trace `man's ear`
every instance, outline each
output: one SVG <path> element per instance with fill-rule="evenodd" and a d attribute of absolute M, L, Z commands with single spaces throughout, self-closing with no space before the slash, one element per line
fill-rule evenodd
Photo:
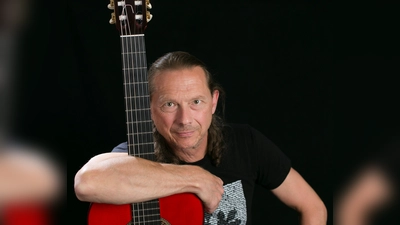
<path fill-rule="evenodd" d="M 213 94 L 212 95 L 212 114 L 214 114 L 216 110 L 219 96 L 219 92 L 218 90 L 214 90 Z"/>

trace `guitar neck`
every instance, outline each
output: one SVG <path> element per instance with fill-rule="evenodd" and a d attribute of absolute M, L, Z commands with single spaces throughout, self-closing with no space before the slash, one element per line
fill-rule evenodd
<path fill-rule="evenodd" d="M 153 126 L 150 111 L 150 102 L 149 87 L 147 73 L 147 63 L 146 56 L 145 39 L 143 34 L 136 35 L 121 35 L 122 64 L 124 83 L 124 91 L 127 131 L 128 153 L 131 155 L 136 156 L 154 161 L 155 158 L 154 153 Z"/>

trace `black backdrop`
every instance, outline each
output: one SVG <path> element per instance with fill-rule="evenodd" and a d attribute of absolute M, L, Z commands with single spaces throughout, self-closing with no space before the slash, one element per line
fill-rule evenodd
<path fill-rule="evenodd" d="M 316 190 L 328 207 L 330 225 L 332 221 L 332 165 L 331 152 L 333 145 L 332 77 L 333 37 L 326 4 L 316 1 L 264 1 L 258 0 L 236 1 L 179 1 L 173 0 L 167 1 L 153 0 L 151 12 L 154 17 L 149 23 L 145 33 L 148 64 L 168 51 L 181 50 L 188 51 L 203 60 L 225 88 L 227 95 L 226 118 L 229 122 L 248 123 L 263 132 L 272 140 L 292 159 L 293 165 Z M 125 130 L 119 34 L 115 26 L 108 23 L 112 11 L 107 8 L 108 1 L 71 1 L 50 3 L 37 0 L 33 6 L 33 18 L 21 43 L 23 49 L 20 60 L 23 66 L 18 67 L 18 90 L 16 98 L 14 130 L 18 136 L 37 142 L 56 152 L 62 162 L 69 165 L 67 175 L 67 200 L 69 204 L 62 213 L 60 224 L 73 219 L 69 224 L 85 224 L 88 207 L 88 203 L 78 201 L 73 192 L 73 181 L 75 173 L 89 158 L 97 154 L 110 151 L 118 143 L 125 141 Z M 284 206 L 270 194 L 259 191 L 260 197 L 255 198 L 254 224 L 295 224 L 298 218 L 294 211 Z"/>

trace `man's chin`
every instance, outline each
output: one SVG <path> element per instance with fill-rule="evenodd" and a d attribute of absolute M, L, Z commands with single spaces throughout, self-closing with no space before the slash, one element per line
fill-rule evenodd
<path fill-rule="evenodd" d="M 180 142 L 176 143 L 177 148 L 181 149 L 182 150 L 188 150 L 195 149 L 197 147 L 196 143 L 192 142 Z"/>
<path fill-rule="evenodd" d="M 186 150 L 190 150 L 195 149 L 199 146 L 201 142 L 198 138 L 199 137 L 176 137 L 175 135 L 174 139 L 174 143 L 173 143 L 176 147 L 177 149 Z"/>
<path fill-rule="evenodd" d="M 178 145 L 177 147 L 180 149 L 185 151 L 195 149 L 195 146 L 193 145 Z"/>

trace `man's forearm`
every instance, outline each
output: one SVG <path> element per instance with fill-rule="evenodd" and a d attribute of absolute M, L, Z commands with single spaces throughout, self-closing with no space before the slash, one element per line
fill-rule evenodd
<path fill-rule="evenodd" d="M 188 171 L 182 169 L 177 165 L 165 165 L 131 156 L 114 155 L 111 157 L 104 155 L 90 161 L 76 174 L 75 181 L 75 192 L 78 198 L 82 201 L 117 204 L 122 204 L 145 201 L 170 195 L 181 192 L 186 191 L 186 181 L 182 173 Z"/>

